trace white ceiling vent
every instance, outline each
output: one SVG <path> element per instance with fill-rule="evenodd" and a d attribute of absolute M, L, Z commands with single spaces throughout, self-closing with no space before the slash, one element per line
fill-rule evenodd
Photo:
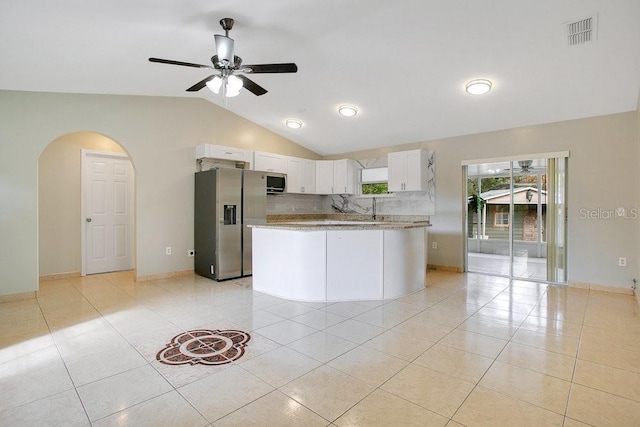
<path fill-rule="evenodd" d="M 580 20 L 569 22 L 564 24 L 565 29 L 566 41 L 568 46 L 574 46 L 592 42 L 597 39 L 597 15 L 594 15 Z"/>

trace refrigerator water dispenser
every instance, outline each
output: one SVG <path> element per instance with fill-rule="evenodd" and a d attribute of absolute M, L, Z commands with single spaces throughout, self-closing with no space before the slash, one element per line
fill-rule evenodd
<path fill-rule="evenodd" d="M 236 205 L 224 205 L 224 225 L 232 225 L 236 224 Z"/>

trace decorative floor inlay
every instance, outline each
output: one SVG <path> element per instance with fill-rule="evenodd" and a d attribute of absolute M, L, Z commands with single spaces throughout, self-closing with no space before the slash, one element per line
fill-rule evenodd
<path fill-rule="evenodd" d="M 229 363 L 240 358 L 244 353 L 245 345 L 251 338 L 248 333 L 237 330 L 207 330 L 203 329 L 184 332 L 172 338 L 169 344 L 163 349 L 157 353 L 156 358 L 159 362 L 170 365 L 192 364 L 219 365 Z"/>

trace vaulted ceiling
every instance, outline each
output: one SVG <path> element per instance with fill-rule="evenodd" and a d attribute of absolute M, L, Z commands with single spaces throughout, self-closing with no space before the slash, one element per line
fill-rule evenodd
<path fill-rule="evenodd" d="M 387 1 L 375 0 L 134 0 L 3 0 L 0 4 L 0 89 L 34 91 L 204 98 L 323 155 L 334 154 L 482 132 L 636 110 L 640 86 L 640 0 L 540 0 L 536 1 L 418 0 Z M 300 70 L 295 74 L 263 74 L 250 77 L 269 91 L 259 98 L 244 89 L 239 96 L 225 100 L 205 88 L 193 94 L 184 90 L 212 73 L 208 70 L 150 63 L 149 56 L 208 65 L 215 50 L 213 34 L 224 34 L 218 22 L 226 16 L 236 19 L 230 35 L 235 41 L 235 53 L 248 64 L 295 62 Z M 566 23 L 594 17 L 593 41 L 573 46 L 567 44 Z M 464 90 L 467 81 L 480 77 L 493 81 L 493 90 L 485 96 L 470 96 Z M 360 113 L 351 119 L 338 116 L 337 107 L 342 104 L 356 104 Z M 303 128 L 294 131 L 284 127 L 286 117 L 302 120 Z"/>

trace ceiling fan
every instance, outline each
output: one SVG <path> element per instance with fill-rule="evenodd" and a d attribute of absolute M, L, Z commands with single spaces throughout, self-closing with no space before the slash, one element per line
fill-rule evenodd
<path fill-rule="evenodd" d="M 543 167 L 538 167 L 533 165 L 534 162 L 531 160 L 518 160 L 517 162 L 519 169 L 515 167 L 513 173 L 519 173 L 524 174 L 535 173 L 540 170 L 543 171 L 547 169 Z M 505 171 L 509 171 L 511 169 L 506 167 Z"/>
<path fill-rule="evenodd" d="M 211 61 L 213 65 L 205 65 L 158 58 L 149 58 L 150 62 L 160 63 L 191 67 L 217 70 L 218 73 L 209 76 L 185 90 L 193 93 L 207 86 L 216 94 L 221 92 L 224 98 L 238 95 L 242 86 L 256 96 L 264 95 L 268 91 L 243 74 L 279 73 L 297 73 L 297 65 L 293 63 L 259 64 L 253 65 L 242 65 L 242 59 L 234 54 L 234 40 L 229 37 L 229 33 L 235 22 L 232 18 L 224 18 L 219 21 L 226 35 L 215 35 L 216 55 L 212 56 Z"/>

